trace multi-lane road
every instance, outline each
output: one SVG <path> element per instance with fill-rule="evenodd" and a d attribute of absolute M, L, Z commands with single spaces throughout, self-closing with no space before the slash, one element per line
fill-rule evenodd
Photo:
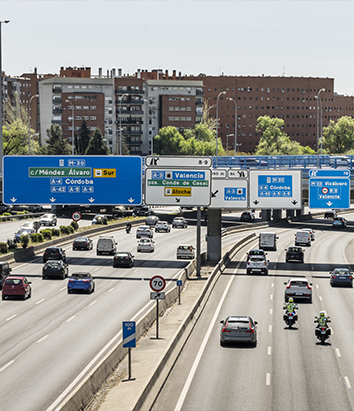
<path fill-rule="evenodd" d="M 352 288 L 332 288 L 329 283 L 329 271 L 336 267 L 354 267 L 354 227 L 350 224 L 345 230 L 333 230 L 329 220 L 313 220 L 302 225 L 315 228 L 316 238 L 311 247 L 305 247 L 305 263 L 285 263 L 285 249 L 294 243 L 295 228 L 272 228 L 279 236 L 277 252 L 268 252 L 270 267 L 269 276 L 245 275 L 245 252 L 257 246 L 257 241 L 242 249 L 234 258 L 219 279 L 203 313 L 153 407 L 153 411 L 217 411 L 309 410 L 334 411 L 354 409 L 354 363 L 353 348 L 354 328 L 352 320 L 354 316 L 354 292 Z M 256 347 L 241 345 L 220 346 L 220 322 L 229 315 L 249 315 L 258 322 L 258 343 Z M 313 284 L 313 304 L 299 302 L 299 320 L 293 329 L 288 329 L 283 321 L 284 283 L 291 276 L 306 276 Z M 314 318 L 323 308 L 331 316 L 333 333 L 327 345 L 320 345 L 314 334 Z M 353 222 L 354 214 L 347 214 L 348 220 Z"/>

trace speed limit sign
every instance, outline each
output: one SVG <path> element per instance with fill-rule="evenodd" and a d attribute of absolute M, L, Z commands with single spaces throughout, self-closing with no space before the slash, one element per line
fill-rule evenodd
<path fill-rule="evenodd" d="M 72 220 L 76 221 L 76 222 L 80 220 L 81 218 L 82 217 L 80 212 L 76 211 L 77 212 L 73 212 L 71 218 L 72 216 Z"/>
<path fill-rule="evenodd" d="M 150 281 L 150 287 L 153 291 L 158 292 L 162 291 L 165 287 L 166 286 L 166 282 L 164 278 L 160 276 L 157 275 L 157 276 L 152 277 Z"/>

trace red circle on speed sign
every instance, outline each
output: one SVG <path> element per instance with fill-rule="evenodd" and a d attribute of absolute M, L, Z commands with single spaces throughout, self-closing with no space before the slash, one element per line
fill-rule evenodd
<path fill-rule="evenodd" d="M 76 221 L 76 222 L 80 220 L 81 218 L 82 217 L 80 212 L 73 212 L 71 218 L 72 216 L 72 220 Z"/>
<path fill-rule="evenodd" d="M 150 283 L 150 287 L 153 291 L 158 292 L 162 291 L 165 287 L 166 286 L 166 282 L 164 278 L 160 276 L 155 276 L 151 278 Z"/>
<path fill-rule="evenodd" d="M 330 190 L 326 187 L 323 187 L 321 191 L 323 194 L 327 194 L 329 191 Z"/>

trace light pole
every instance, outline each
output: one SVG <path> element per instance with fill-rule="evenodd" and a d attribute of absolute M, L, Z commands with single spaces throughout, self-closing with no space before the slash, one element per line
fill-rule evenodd
<path fill-rule="evenodd" d="M 233 101 L 235 105 L 235 126 L 234 143 L 234 155 L 236 156 L 237 138 L 237 104 L 235 99 L 231 97 L 228 97 L 228 100 Z"/>
<path fill-rule="evenodd" d="M 318 95 L 314 97 L 317 98 L 317 168 L 319 168 L 319 99 L 320 93 L 325 91 L 325 89 L 323 88 L 318 91 Z M 322 110 L 321 112 L 321 128 L 322 126 Z M 322 131 L 321 134 L 322 136 Z"/>
<path fill-rule="evenodd" d="M 227 134 L 227 155 L 230 155 L 228 154 L 229 152 L 228 146 L 229 148 L 228 139 L 230 137 L 234 137 L 234 134 Z"/>
<path fill-rule="evenodd" d="M 216 114 L 216 148 L 216 166 L 218 162 L 218 121 L 219 123 L 218 114 L 218 103 L 220 95 L 225 95 L 226 93 L 226 91 L 223 91 L 219 93 L 217 97 Z"/>
<path fill-rule="evenodd" d="M 72 155 L 74 155 L 74 107 L 73 103 L 68 100 L 64 100 L 67 102 L 71 105 L 72 113 Z"/>
<path fill-rule="evenodd" d="M 122 120 L 121 106 L 123 97 L 128 96 L 128 94 L 124 94 L 120 97 L 119 110 L 119 119 L 120 143 L 120 154 L 118 155 L 122 155 L 122 135 L 121 118 Z M 117 148 L 118 150 L 118 147 Z"/>
<path fill-rule="evenodd" d="M 10 20 L 6 19 L 4 21 L 0 21 L 0 152 L 1 156 L 0 161 L 0 173 L 2 176 L 2 168 L 3 148 L 3 139 L 2 126 L 3 106 L 2 85 L 2 49 L 1 28 L 1 24 L 4 23 L 6 24 L 10 22 Z"/>
<path fill-rule="evenodd" d="M 40 96 L 37 94 L 31 97 L 29 101 L 28 113 L 29 123 L 29 155 L 31 155 L 31 134 L 30 136 L 31 130 L 31 105 L 32 99 L 36 97 L 38 98 Z"/>

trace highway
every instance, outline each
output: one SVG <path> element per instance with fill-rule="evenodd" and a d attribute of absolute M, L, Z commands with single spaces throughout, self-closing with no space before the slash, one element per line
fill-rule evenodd
<path fill-rule="evenodd" d="M 253 275 L 246 276 L 245 270 L 245 253 L 258 245 L 256 240 L 238 253 L 220 277 L 196 326 L 177 361 L 153 407 L 153 411 L 222 411 L 307 410 L 336 411 L 354 409 L 354 358 L 352 354 L 354 331 L 352 323 L 354 312 L 352 288 L 331 288 L 329 281 L 329 271 L 336 267 L 354 267 L 354 226 L 350 222 L 346 230 L 332 230 L 330 221 L 319 219 L 296 226 L 300 228 L 308 226 L 315 229 L 316 238 L 311 247 L 305 247 L 305 263 L 285 263 L 285 248 L 294 244 L 295 228 L 271 228 L 279 234 L 278 251 L 268 253 L 270 267 L 269 276 Z M 220 346 L 220 322 L 229 315 L 250 315 L 258 324 L 258 343 L 256 347 L 241 345 Z M 284 281 L 293 276 L 306 276 L 313 284 L 313 303 L 299 302 L 299 320 L 293 329 L 288 329 L 283 321 Z M 314 317 L 324 308 L 330 316 L 333 334 L 326 345 L 320 345 L 314 334 Z M 354 214 L 347 214 L 348 221 L 353 221 Z"/>

